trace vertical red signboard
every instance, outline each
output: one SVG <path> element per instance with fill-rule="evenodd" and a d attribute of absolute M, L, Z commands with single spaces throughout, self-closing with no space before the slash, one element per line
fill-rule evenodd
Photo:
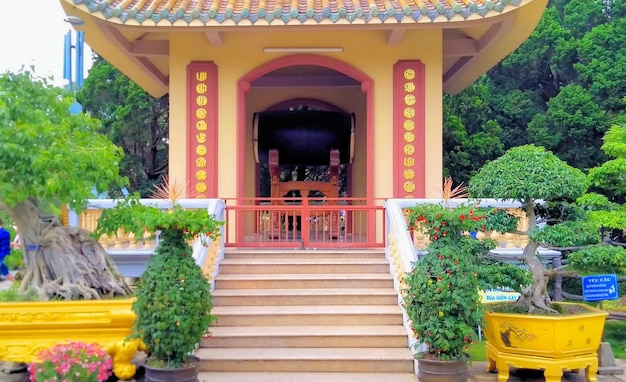
<path fill-rule="evenodd" d="M 393 128 L 394 162 L 394 198 L 425 198 L 425 69 L 423 63 L 418 60 L 397 61 L 394 66 L 393 75 L 394 96 L 393 101 L 394 124 Z"/>
<path fill-rule="evenodd" d="M 211 62 L 193 62 L 188 65 L 187 72 L 187 176 L 188 183 L 187 190 L 187 198 L 212 198 L 217 197 L 217 114 L 218 109 L 217 98 L 217 66 Z M 175 134 L 176 128 L 169 127 L 171 132 Z"/>

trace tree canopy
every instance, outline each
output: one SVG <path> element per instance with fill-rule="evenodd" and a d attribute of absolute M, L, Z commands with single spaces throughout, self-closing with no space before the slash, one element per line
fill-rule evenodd
<path fill-rule="evenodd" d="M 445 175 L 466 182 L 484 164 L 499 157 L 504 150 L 531 143 L 544 146 L 570 165 L 585 171 L 602 164 L 608 158 L 601 149 L 603 135 L 611 125 L 626 122 L 626 109 L 623 98 L 626 93 L 626 28 L 626 6 L 623 1 L 551 0 L 535 30 L 522 45 L 461 93 L 444 98 L 444 157 Z M 480 133 L 488 134 L 489 140 L 482 139 Z"/>
<path fill-rule="evenodd" d="M 60 203 L 67 203 L 78 209 L 90 195 L 94 185 L 100 190 L 105 190 L 113 183 L 120 184 L 118 165 L 123 157 L 123 151 L 98 132 L 100 125 L 98 121 L 83 113 L 72 115 L 69 109 L 74 100 L 71 94 L 48 84 L 46 80 L 34 78 L 30 72 L 24 71 L 17 73 L 7 73 L 0 75 L 0 203 L 11 207 L 30 199 Z"/>

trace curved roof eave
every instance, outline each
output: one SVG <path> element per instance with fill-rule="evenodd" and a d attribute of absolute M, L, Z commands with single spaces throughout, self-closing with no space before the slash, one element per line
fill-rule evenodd
<path fill-rule="evenodd" d="M 121 2 L 108 0 L 62 0 L 73 5 L 82 11 L 113 24 L 173 27 L 204 26 L 236 26 L 240 23 L 251 25 L 301 25 L 312 24 L 347 25 L 351 24 L 412 23 L 426 24 L 459 23 L 475 18 L 483 19 L 503 14 L 533 0 L 388 0 L 362 2 L 357 0 L 337 0 L 332 2 L 319 0 L 294 0 L 289 7 L 277 0 L 269 0 L 262 2 L 251 0 L 234 1 L 206 0 L 175 2 L 166 0 L 128 1 Z"/>

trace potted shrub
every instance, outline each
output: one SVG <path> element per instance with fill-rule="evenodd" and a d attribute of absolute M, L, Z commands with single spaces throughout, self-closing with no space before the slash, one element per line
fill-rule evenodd
<path fill-rule="evenodd" d="M 196 381 L 200 361 L 192 355 L 202 336 L 217 318 L 211 314 L 212 300 L 210 284 L 193 258 L 189 241 L 199 238 L 203 240 L 217 239 L 222 222 L 216 220 L 203 209 L 185 209 L 173 200 L 172 208 L 164 210 L 156 206 L 141 204 L 135 195 L 122 201 L 113 208 L 104 210 L 98 222 L 98 227 L 94 233 L 113 235 L 121 229 L 140 238 L 146 232 L 157 232 L 159 241 L 155 254 L 149 261 L 145 270 L 137 284 L 133 309 L 137 317 L 133 327 L 133 336 L 142 340 L 146 347 L 146 382 L 168 380 L 186 382 Z"/>
<path fill-rule="evenodd" d="M 479 289 L 490 289 L 497 285 L 521 284 L 528 281 L 528 273 L 521 268 L 510 264 L 499 264 L 488 256 L 488 251 L 496 245 L 493 240 L 477 240 L 468 234 L 472 231 L 499 230 L 503 232 L 512 232 L 516 226 L 515 218 L 498 210 L 477 208 L 473 206 L 463 205 L 452 208 L 446 205 L 424 204 L 409 209 L 408 220 L 409 227 L 429 235 L 430 239 L 426 255 L 416 262 L 412 271 L 404 280 L 405 285 L 403 303 L 419 346 L 425 346 L 418 355 L 418 374 L 421 381 L 439 380 L 445 375 L 447 381 L 466 381 L 468 377 L 467 370 L 469 359 L 467 352 L 469 345 L 477 339 L 477 329 L 483 320 L 484 308 L 480 301 Z"/>
<path fill-rule="evenodd" d="M 611 265 L 612 247 L 602 242 L 602 224 L 588 211 L 596 208 L 592 202 L 599 199 L 589 196 L 581 197 L 588 187 L 588 179 L 582 171 L 571 167 L 544 148 L 530 145 L 510 149 L 501 157 L 485 165 L 470 181 L 469 190 L 472 197 L 486 197 L 504 199 L 515 199 L 521 202 L 531 225 L 528 232 L 530 241 L 523 250 L 522 259 L 532 274 L 532 283 L 518 290 L 522 294 L 516 304 L 523 317 L 514 317 L 509 313 L 490 312 L 487 316 L 486 332 L 491 370 L 497 367 L 501 378 L 508 376 L 507 362 L 514 356 L 522 359 L 516 365 L 531 368 L 546 368 L 545 374 L 560 378 L 563 369 L 586 368 L 588 373 L 595 374 L 599 363 L 594 354 L 599 345 L 606 313 L 582 304 L 553 304 L 548 289 L 549 278 L 560 273 L 561 269 L 547 270 L 536 254 L 540 246 L 564 251 L 570 254 L 567 260 L 570 267 L 586 265 L 588 274 L 595 270 L 589 267 L 596 257 L 598 264 Z M 536 214 L 539 210 L 550 215 L 544 228 L 536 227 Z M 556 334 L 566 332 L 578 327 L 576 336 L 561 336 Z M 566 313 L 573 310 L 582 311 L 577 317 Z M 596 267 L 595 271 L 606 272 L 610 270 L 606 267 Z M 612 217 L 615 223 L 620 215 L 615 212 Z M 539 364 L 532 360 L 542 356 Z M 559 217 L 548 212 L 557 210 Z M 614 273 L 619 272 L 619 267 L 613 267 Z M 622 229 L 626 220 L 621 219 Z"/>

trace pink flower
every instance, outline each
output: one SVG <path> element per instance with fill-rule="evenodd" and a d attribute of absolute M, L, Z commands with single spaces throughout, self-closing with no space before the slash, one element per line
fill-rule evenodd
<path fill-rule="evenodd" d="M 70 342 L 56 345 L 49 349 L 44 349 L 38 353 L 38 357 L 41 362 L 30 364 L 28 368 L 31 382 L 63 381 L 100 382 L 106 381 L 111 376 L 112 362 L 111 358 L 97 343 L 87 344 L 80 342 Z"/>

